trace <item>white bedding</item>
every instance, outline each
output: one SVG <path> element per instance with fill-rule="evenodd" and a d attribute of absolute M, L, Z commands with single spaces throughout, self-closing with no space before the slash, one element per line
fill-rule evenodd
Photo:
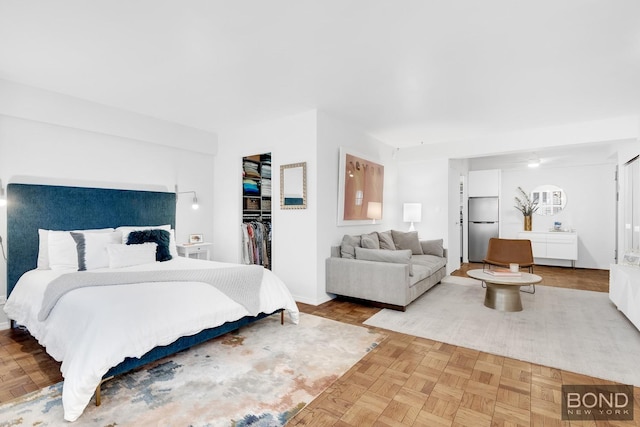
<path fill-rule="evenodd" d="M 33 270 L 23 274 L 6 302 L 4 310 L 9 318 L 26 327 L 54 359 L 62 362 L 61 371 L 64 377 L 63 394 L 64 419 L 74 421 L 81 415 L 105 373 L 127 357 L 140 357 L 156 346 L 169 344 L 182 336 L 195 334 L 207 328 L 215 327 L 248 315 L 247 310 L 210 285 L 198 282 L 162 282 L 80 288 L 63 296 L 44 322 L 38 321 L 38 315 L 47 283 L 69 270 Z M 270 313 L 279 309 L 286 309 L 292 322 L 298 323 L 298 308 L 285 284 L 269 270 L 265 270 L 260 295 L 261 312 Z M 221 268 L 237 265 L 179 257 L 170 261 L 116 269 L 120 271 L 145 271 L 150 269 Z M 115 271 L 107 268 L 92 271 Z"/>

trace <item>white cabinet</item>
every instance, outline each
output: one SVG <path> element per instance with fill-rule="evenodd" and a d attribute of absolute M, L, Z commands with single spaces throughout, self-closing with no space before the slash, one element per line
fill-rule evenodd
<path fill-rule="evenodd" d="M 616 264 L 610 265 L 609 298 L 626 317 L 640 330 L 640 268 L 635 266 L 631 266 Z"/>
<path fill-rule="evenodd" d="M 534 258 L 541 258 L 565 260 L 570 260 L 574 268 L 575 262 L 578 258 L 578 237 L 576 232 L 550 232 L 528 231 L 523 231 L 518 233 L 518 239 L 531 240 Z"/>
<path fill-rule="evenodd" d="M 498 168 L 494 170 L 489 170 L 469 171 L 468 176 L 468 197 L 495 197 L 499 196 L 500 190 L 500 182 L 501 172 Z"/>
<path fill-rule="evenodd" d="M 177 244 L 178 255 L 189 258 L 191 255 L 195 255 L 195 258 L 200 258 L 200 254 L 205 254 L 205 259 L 210 260 L 210 248 L 212 245 L 212 243 L 208 243 L 204 243 L 184 244 Z"/>

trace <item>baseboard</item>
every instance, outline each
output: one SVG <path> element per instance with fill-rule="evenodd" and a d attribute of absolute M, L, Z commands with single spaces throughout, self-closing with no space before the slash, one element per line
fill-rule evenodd
<path fill-rule="evenodd" d="M 295 301 L 298 302 L 310 305 L 317 306 L 334 298 L 336 296 L 334 296 L 327 294 L 324 296 L 326 297 L 319 300 L 313 300 L 305 297 L 301 297 L 296 295 L 292 295 Z"/>

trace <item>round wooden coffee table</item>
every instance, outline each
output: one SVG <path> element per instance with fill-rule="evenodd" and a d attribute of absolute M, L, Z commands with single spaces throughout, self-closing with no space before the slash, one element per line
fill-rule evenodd
<path fill-rule="evenodd" d="M 487 307 L 502 311 L 511 312 L 522 311 L 523 308 L 520 295 L 520 287 L 541 282 L 542 278 L 534 274 L 522 272 L 520 276 L 498 276 L 487 273 L 480 269 L 466 271 L 468 276 L 482 281 L 486 283 L 486 290 L 484 304 Z"/>

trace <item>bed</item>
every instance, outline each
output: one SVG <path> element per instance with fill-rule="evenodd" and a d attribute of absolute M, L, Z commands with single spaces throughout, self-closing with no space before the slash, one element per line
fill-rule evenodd
<path fill-rule="evenodd" d="M 256 266 L 244 266 L 178 257 L 174 251 L 175 237 L 168 243 L 173 253 L 170 260 L 135 263 L 136 256 L 129 255 L 129 249 L 138 250 L 148 258 L 149 244 L 153 246 L 153 256 L 158 256 L 161 243 L 146 243 L 139 245 L 122 245 L 123 236 L 150 229 L 168 238 L 175 225 L 175 193 L 18 184 L 8 184 L 7 189 L 7 252 L 8 258 L 6 311 L 13 324 L 25 326 L 55 360 L 62 361 L 64 418 L 69 422 L 79 418 L 95 392 L 99 404 L 99 386 L 102 380 L 129 371 L 145 364 L 228 332 L 277 312 L 288 311 L 291 322 L 298 323 L 298 308 L 283 282 L 270 271 Z M 80 262 L 73 268 L 65 265 L 56 246 L 63 235 L 67 246 L 68 235 L 73 235 L 78 248 L 86 249 L 86 264 L 75 254 Z M 114 256 L 108 251 L 109 266 L 95 262 L 88 250 L 107 240 L 109 251 L 127 249 L 124 256 Z M 44 243 L 57 258 L 51 257 L 48 269 L 42 258 Z M 235 279 L 227 285 L 216 282 L 225 274 Z M 62 283 L 63 292 L 53 296 L 51 290 Z M 69 287 L 69 279 L 76 280 L 76 285 Z M 76 230 L 75 234 L 59 230 Z M 88 271 L 75 271 L 85 266 Z"/>

